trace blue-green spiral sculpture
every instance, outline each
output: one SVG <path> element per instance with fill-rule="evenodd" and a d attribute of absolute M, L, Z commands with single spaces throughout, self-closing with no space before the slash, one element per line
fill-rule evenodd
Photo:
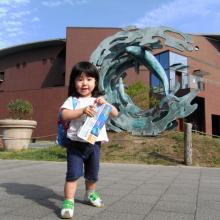
<path fill-rule="evenodd" d="M 108 128 L 117 132 L 124 131 L 128 131 L 135 135 L 143 135 L 152 136 L 157 135 L 166 130 L 175 127 L 177 118 L 183 118 L 191 114 L 197 108 L 197 104 L 190 104 L 195 97 L 198 91 L 194 90 L 182 97 L 176 97 L 175 94 L 179 88 L 178 83 L 173 92 L 169 93 L 169 82 L 164 69 L 150 51 L 156 49 L 162 48 L 163 45 L 171 47 L 181 51 L 185 50 L 189 51 L 193 51 L 192 41 L 190 36 L 186 34 L 178 32 L 171 28 L 162 27 L 139 29 L 130 27 L 119 32 L 103 40 L 91 55 L 90 60 L 99 69 L 100 75 L 100 82 L 99 86 L 101 90 L 105 91 L 105 98 L 119 109 L 119 115 L 117 118 L 108 120 Z M 143 65 L 149 69 L 162 83 L 164 90 L 164 96 L 161 100 L 159 105 L 147 110 L 140 109 L 125 92 L 124 87 L 123 80 L 125 70 L 131 67 L 138 69 L 140 65 Z M 177 33 L 182 39 L 173 36 L 176 36 L 169 33 Z M 161 43 L 161 39 L 163 39 L 163 44 Z"/>

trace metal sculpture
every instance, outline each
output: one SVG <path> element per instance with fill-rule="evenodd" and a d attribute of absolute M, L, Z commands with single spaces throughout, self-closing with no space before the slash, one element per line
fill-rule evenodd
<path fill-rule="evenodd" d="M 105 91 L 105 98 L 119 109 L 120 113 L 116 119 L 110 119 L 108 122 L 108 128 L 117 132 L 119 132 L 124 130 L 136 135 L 147 135 L 152 136 L 157 135 L 166 130 L 175 127 L 177 118 L 183 118 L 191 114 L 197 108 L 197 104 L 190 105 L 190 103 L 197 93 L 196 89 L 182 97 L 175 96 L 175 94 L 179 88 L 178 83 L 172 92 L 169 91 L 169 82 L 165 71 L 161 65 L 151 53 L 151 50 L 162 48 L 161 39 L 164 39 L 164 45 L 174 48 L 181 51 L 185 50 L 189 51 L 193 51 L 192 42 L 190 36 L 186 34 L 178 32 L 171 28 L 163 27 L 139 29 L 135 27 L 130 27 L 119 32 L 112 36 L 108 37 L 101 42 L 91 56 L 90 61 L 97 66 L 100 72 L 100 82 L 99 86 L 101 90 Z M 160 105 L 147 110 L 143 110 L 138 107 L 126 93 L 124 89 L 123 79 L 125 70 L 133 66 L 138 73 L 140 65 L 143 65 L 153 72 L 157 78 L 161 81 L 164 89 L 164 96 L 160 102 Z M 181 39 L 175 37 L 169 34 L 172 33 L 178 33 L 181 37 Z"/>

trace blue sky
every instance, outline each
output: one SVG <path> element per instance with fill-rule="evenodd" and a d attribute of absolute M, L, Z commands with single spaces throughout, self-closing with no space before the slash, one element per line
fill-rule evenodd
<path fill-rule="evenodd" d="M 220 34 L 220 0 L 0 0 L 0 48 L 10 47 L 15 45 L 50 39 L 61 38 L 65 38 L 66 31 L 66 27 L 125 27 L 129 25 L 136 25 L 137 27 L 164 26 L 168 26 L 180 31 L 188 33 L 201 33 Z"/>

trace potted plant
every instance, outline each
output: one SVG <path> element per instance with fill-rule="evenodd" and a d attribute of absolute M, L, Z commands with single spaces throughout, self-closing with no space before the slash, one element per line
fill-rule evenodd
<path fill-rule="evenodd" d="M 36 126 L 37 122 L 33 120 L 30 120 L 33 112 L 33 108 L 31 103 L 25 100 L 17 99 L 18 100 L 12 101 L 8 104 L 9 119 L 6 119 L 0 120 L 0 133 L 2 137 L 3 147 L 4 150 L 16 150 L 27 149 L 30 142 L 33 130 Z"/>

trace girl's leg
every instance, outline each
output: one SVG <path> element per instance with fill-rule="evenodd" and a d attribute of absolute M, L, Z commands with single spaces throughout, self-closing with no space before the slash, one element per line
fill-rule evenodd
<path fill-rule="evenodd" d="M 64 193 L 65 199 L 72 199 L 74 198 L 77 186 L 77 181 L 69 181 L 65 183 L 64 188 Z"/>
<path fill-rule="evenodd" d="M 94 182 L 90 182 L 92 181 L 85 180 L 86 191 L 91 190 L 91 191 L 95 191 L 96 189 L 96 183 Z"/>
<path fill-rule="evenodd" d="M 65 199 L 64 199 L 61 211 L 61 217 L 65 219 L 69 219 L 73 217 L 74 211 L 74 198 L 76 190 L 77 185 L 77 181 L 66 181 L 65 185 L 64 186 L 64 193 Z"/>
<path fill-rule="evenodd" d="M 84 200 L 90 204 L 96 207 L 104 207 L 104 204 L 98 193 L 96 191 L 96 183 L 91 181 L 86 180 L 85 183 L 86 187 L 86 191 Z"/>
<path fill-rule="evenodd" d="M 86 190 L 85 197 L 85 201 L 94 206 L 99 207 L 103 207 L 104 205 L 102 200 L 96 191 L 96 183 L 98 179 L 99 166 L 100 150 L 100 143 L 96 143 L 94 147 L 93 145 L 94 150 L 93 151 L 90 155 L 88 159 L 84 162 L 84 167 L 85 171 L 84 173 Z"/>
<path fill-rule="evenodd" d="M 67 165 L 66 182 L 64 186 L 64 193 L 65 199 L 72 199 L 74 198 L 77 186 L 77 179 L 79 179 L 82 175 L 83 177 L 83 160 L 81 156 L 80 155 L 81 152 L 80 151 L 78 148 L 80 143 L 76 142 L 71 142 L 71 144 L 67 149 Z"/>
<path fill-rule="evenodd" d="M 90 180 L 85 180 L 85 188 L 86 192 L 85 197 L 88 197 L 90 193 L 97 191 L 96 190 L 96 183 L 94 182 L 88 181 Z"/>
<path fill-rule="evenodd" d="M 64 199 L 61 211 L 61 217 L 66 219 L 68 218 L 72 218 L 74 213 L 74 198 L 77 186 L 77 179 L 81 176 L 83 175 L 83 160 L 79 155 L 78 150 L 77 152 L 77 147 L 72 147 L 73 144 L 76 145 L 78 144 L 76 143 L 71 143 L 70 147 L 67 148 L 67 165 L 66 182 L 64 186 L 64 193 L 65 199 Z"/>

